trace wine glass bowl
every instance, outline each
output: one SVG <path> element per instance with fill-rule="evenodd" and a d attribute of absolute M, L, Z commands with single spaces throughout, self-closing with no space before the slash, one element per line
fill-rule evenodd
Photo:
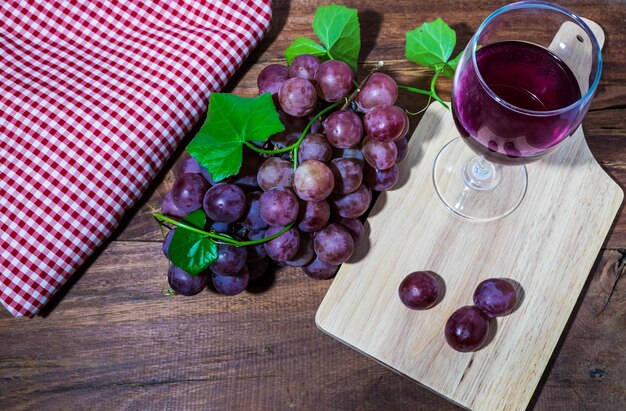
<path fill-rule="evenodd" d="M 588 109 L 599 80 L 602 66 L 600 46 L 592 31 L 579 16 L 561 7 L 545 2 L 528 1 L 510 4 L 495 11 L 481 25 L 467 46 L 458 64 L 452 88 L 452 114 L 461 138 L 447 144 L 438 155 L 433 168 L 433 178 L 438 195 L 447 207 L 458 215 L 472 220 L 487 221 L 501 218 L 511 213 L 520 203 L 525 193 L 527 182 L 525 164 L 538 160 L 552 152 L 579 127 Z"/>

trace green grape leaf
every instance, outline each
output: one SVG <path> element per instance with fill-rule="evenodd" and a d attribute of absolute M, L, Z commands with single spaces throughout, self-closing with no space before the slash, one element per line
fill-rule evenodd
<path fill-rule="evenodd" d="M 308 54 L 318 56 L 321 60 L 325 60 L 326 52 L 327 52 L 325 47 L 319 44 L 308 38 L 300 37 L 295 39 L 289 47 L 285 50 L 286 61 L 288 65 L 291 65 L 292 60 L 296 57 L 303 54 Z"/>
<path fill-rule="evenodd" d="M 333 4 L 331 5 L 318 7 L 313 20 L 313 30 L 323 45 L 317 43 L 309 38 L 299 37 L 286 49 L 285 54 L 287 64 L 291 64 L 292 60 L 299 55 L 310 54 L 317 56 L 323 61 L 330 59 L 340 60 L 346 63 L 356 70 L 361 45 L 360 34 L 360 29 L 357 10 Z"/>
<path fill-rule="evenodd" d="M 446 76 L 447 77 L 453 77 L 463 52 L 460 52 L 454 59 L 450 60 L 443 66 L 442 75 Z"/>
<path fill-rule="evenodd" d="M 280 120 L 270 93 L 250 98 L 237 96 L 226 93 L 211 93 L 207 118 L 198 133 L 188 145 L 187 150 L 199 163 L 207 169 L 215 181 L 219 181 L 229 176 L 237 174 L 241 166 L 244 141 L 261 142 L 266 140 L 270 136 L 285 129 Z"/>
<path fill-rule="evenodd" d="M 170 244 L 169 251 L 169 256 L 172 263 L 191 275 L 197 275 L 208 268 L 218 258 L 218 246 L 213 240 L 198 233 L 188 230 L 183 227 L 179 227 L 175 231 Z M 206 223 L 207 217 L 203 210 L 201 209 L 191 213 L 184 218 L 184 221 L 202 230 Z"/>
<path fill-rule="evenodd" d="M 331 5 L 318 7 L 313 22 L 313 30 L 326 48 L 329 59 L 330 58 L 343 61 L 356 70 L 361 45 L 360 38 L 360 29 L 357 10 L 342 6 L 333 4 Z"/>
<path fill-rule="evenodd" d="M 429 67 L 436 70 L 446 63 L 447 63 L 454 49 L 456 42 L 456 33 L 441 18 L 437 18 L 433 21 L 424 23 L 416 29 L 407 32 L 406 39 L 405 55 L 407 59 L 421 65 Z"/>

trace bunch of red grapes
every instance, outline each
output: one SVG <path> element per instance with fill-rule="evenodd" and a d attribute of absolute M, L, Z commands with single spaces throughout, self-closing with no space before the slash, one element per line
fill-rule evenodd
<path fill-rule="evenodd" d="M 259 94 L 271 92 L 285 130 L 272 136 L 257 148 L 265 153 L 298 145 L 294 149 L 273 154 L 261 154 L 245 146 L 242 167 L 238 174 L 218 183 L 214 182 L 207 170 L 191 157 L 184 160 L 177 171 L 177 179 L 161 206 L 165 215 L 181 217 L 202 207 L 210 220 L 206 228 L 244 241 L 267 238 L 292 225 L 284 234 L 261 244 L 241 247 L 219 243 L 219 255 L 206 272 L 192 276 L 172 264 L 168 273 L 169 286 L 179 294 L 192 295 L 204 290 L 209 280 L 220 294 L 236 295 L 246 288 L 250 279 L 256 279 L 264 274 L 272 262 L 278 265 L 301 267 L 305 274 L 315 279 L 328 279 L 335 274 L 339 266 L 351 257 L 355 245 L 364 235 L 362 219 L 372 200 L 372 190 L 381 191 L 389 189 L 397 182 L 399 175 L 397 164 L 406 154 L 409 122 L 405 111 L 394 105 L 398 94 L 397 83 L 388 75 L 376 72 L 355 92 L 355 73 L 346 63 L 336 60 L 322 62 L 313 55 L 302 55 L 295 58 L 289 67 L 276 63 L 263 68 L 258 77 Z M 324 116 L 315 120 L 316 114 L 336 102 L 343 102 Z M 164 242 L 164 252 L 167 257 L 173 229 Z M 307 125 L 311 125 L 305 137 L 297 144 Z"/>

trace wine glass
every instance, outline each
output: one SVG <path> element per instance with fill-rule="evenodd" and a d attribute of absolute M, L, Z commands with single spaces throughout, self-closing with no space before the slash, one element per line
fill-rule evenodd
<path fill-rule="evenodd" d="M 490 221 L 504 217 L 517 208 L 525 194 L 527 185 L 526 164 L 546 156 L 577 129 L 586 113 L 599 81 L 602 65 L 601 49 L 592 31 L 582 19 L 567 9 L 550 3 L 537 1 L 523 1 L 502 7 L 486 18 L 468 44 L 457 67 L 452 89 L 452 114 L 461 137 L 451 141 L 439 152 L 433 166 L 433 181 L 439 197 L 452 212 L 467 219 L 478 221 Z"/>

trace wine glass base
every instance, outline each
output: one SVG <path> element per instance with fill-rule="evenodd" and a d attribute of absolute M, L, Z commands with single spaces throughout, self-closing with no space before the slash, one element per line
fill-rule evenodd
<path fill-rule="evenodd" d="M 485 161 L 485 169 L 477 170 L 480 166 L 481 160 L 459 137 L 446 144 L 438 154 L 433 165 L 433 182 L 439 198 L 450 211 L 465 219 L 482 222 L 497 220 L 510 214 L 519 206 L 525 194 L 527 185 L 527 172 L 525 166 L 500 166 Z"/>

